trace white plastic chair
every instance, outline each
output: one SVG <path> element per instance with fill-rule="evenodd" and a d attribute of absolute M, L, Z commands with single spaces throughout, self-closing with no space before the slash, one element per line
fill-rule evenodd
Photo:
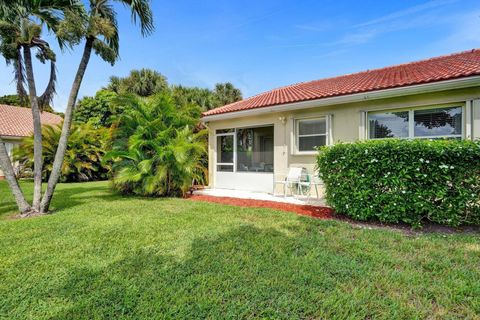
<path fill-rule="evenodd" d="M 275 185 L 279 184 L 283 185 L 284 191 L 284 197 L 286 197 L 287 193 L 287 189 L 288 187 L 291 191 L 291 192 L 293 196 L 293 187 L 297 188 L 297 193 L 301 190 L 299 189 L 300 185 L 300 182 L 303 172 L 304 174 L 305 168 L 297 167 L 291 167 L 288 172 L 287 177 L 283 180 L 275 181 Z"/>
<path fill-rule="evenodd" d="M 323 181 L 318 177 L 314 175 L 307 174 L 307 175 L 302 176 L 298 184 L 299 192 L 300 193 L 307 196 L 307 203 L 310 199 L 311 195 L 312 187 L 314 187 L 316 192 L 316 197 L 319 198 L 319 194 L 318 187 L 323 185 Z M 303 191 L 305 188 L 306 192 L 304 193 Z"/>

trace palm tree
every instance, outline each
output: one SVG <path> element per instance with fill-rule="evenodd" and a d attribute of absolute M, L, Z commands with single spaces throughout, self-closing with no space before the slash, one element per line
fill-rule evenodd
<path fill-rule="evenodd" d="M 8 1 L 0 0 L 0 53 L 5 57 L 7 64 L 13 64 L 18 93 L 22 105 L 30 101 L 34 127 L 34 150 L 34 185 L 33 210 L 38 212 L 40 208 L 41 192 L 42 144 L 40 114 L 45 106 L 50 102 L 55 92 L 56 75 L 55 70 L 55 54 L 49 47 L 48 43 L 41 38 L 42 27 L 44 26 L 55 32 L 61 20 L 65 10 L 77 10 L 80 2 L 67 0 L 23 1 Z M 36 56 L 42 63 L 50 60 L 50 77 L 44 93 L 38 98 L 37 93 L 33 71 L 32 58 L 32 49 L 38 50 Z M 9 179 L 10 186 L 18 203 L 24 204 L 25 200 L 18 184 Z M 7 172 L 7 176 L 11 176 L 13 172 L 8 172 L 11 166 L 6 163 L 1 164 Z M 22 206 L 21 210 L 22 214 L 33 209 L 29 206 Z M 26 81 L 28 85 L 28 99 L 24 85 Z M 65 44 L 65 40 L 58 38 L 61 46 Z M 1 150 L 5 146 L 0 146 Z"/>
<path fill-rule="evenodd" d="M 135 97 L 127 97 L 121 102 L 128 105 L 124 114 L 120 115 L 117 132 L 114 137 L 113 151 L 107 153 L 106 158 L 113 160 L 113 184 L 115 189 L 126 194 L 133 194 L 145 196 L 160 196 L 185 195 L 194 180 L 200 183 L 204 182 L 206 177 L 206 169 L 202 161 L 206 155 L 206 130 L 193 134 L 192 126 L 195 122 L 194 117 L 190 117 L 187 113 L 178 112 L 177 107 L 171 97 L 161 95 L 146 99 Z"/>
<path fill-rule="evenodd" d="M 90 0 L 90 6 L 87 17 L 78 16 L 78 22 L 67 21 L 65 25 L 65 29 L 72 30 L 76 30 L 76 34 L 85 39 L 83 54 L 74 79 L 66 108 L 63 126 L 51 173 L 44 196 L 41 202 L 40 211 L 47 212 L 57 183 L 60 177 L 72 121 L 72 117 L 81 84 L 91 56 L 92 50 L 104 60 L 112 64 L 119 58 L 119 42 L 118 25 L 115 12 L 112 3 L 117 2 L 122 4 L 129 8 L 132 14 L 132 18 L 135 23 L 139 19 L 142 35 L 150 34 L 154 30 L 153 17 L 149 0 Z"/>
<path fill-rule="evenodd" d="M 110 82 L 106 89 L 114 92 L 118 94 L 134 94 L 145 97 L 160 93 L 168 90 L 168 83 L 165 76 L 154 70 L 144 68 L 140 70 L 132 70 L 128 76 L 124 78 L 113 76 L 110 78 Z"/>
<path fill-rule="evenodd" d="M 216 84 L 214 89 L 214 93 L 216 97 L 217 106 L 221 106 L 225 105 L 242 100 L 242 94 L 240 89 L 236 88 L 235 88 L 233 84 L 229 82 L 225 82 L 227 83 L 218 83 Z"/>

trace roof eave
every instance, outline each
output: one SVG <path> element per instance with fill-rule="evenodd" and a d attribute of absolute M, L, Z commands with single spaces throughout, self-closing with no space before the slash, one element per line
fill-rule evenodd
<path fill-rule="evenodd" d="M 264 107 L 260 107 L 244 110 L 204 116 L 201 120 L 203 123 L 207 122 L 231 119 L 275 112 L 281 112 L 298 110 L 311 108 L 363 101 L 397 97 L 407 95 L 412 95 L 422 93 L 428 93 L 440 91 L 457 89 L 480 86 L 480 75 L 466 77 L 408 86 L 352 94 L 333 97 L 310 100 Z"/>

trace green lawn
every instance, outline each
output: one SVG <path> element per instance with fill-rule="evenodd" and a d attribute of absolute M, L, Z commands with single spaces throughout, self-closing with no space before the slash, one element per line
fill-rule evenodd
<path fill-rule="evenodd" d="M 239 208 L 180 199 L 153 199 L 127 198 L 112 194 L 105 182 L 60 185 L 54 201 L 55 215 L 21 220 L 10 219 L 15 208 L 5 183 L 0 181 L 0 316 L 6 319 L 137 318 L 303 318 L 350 319 L 480 318 L 480 235 L 453 235 L 433 234 L 413 236 L 397 231 L 362 228 L 338 221 L 324 221 L 268 209 Z M 23 186 L 31 193 L 31 185 Z"/>

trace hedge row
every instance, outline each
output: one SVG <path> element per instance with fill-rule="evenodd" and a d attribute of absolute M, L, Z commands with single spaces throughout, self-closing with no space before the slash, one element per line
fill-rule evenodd
<path fill-rule="evenodd" d="M 358 220 L 368 220 L 375 219 L 385 222 L 402 222 L 417 226 L 426 221 L 453 226 L 473 224 L 480 224 L 480 142 L 452 140 L 404 140 L 387 139 L 346 144 L 337 144 L 333 146 L 320 148 L 317 163 L 319 173 L 326 186 L 326 200 L 336 211 Z"/>

